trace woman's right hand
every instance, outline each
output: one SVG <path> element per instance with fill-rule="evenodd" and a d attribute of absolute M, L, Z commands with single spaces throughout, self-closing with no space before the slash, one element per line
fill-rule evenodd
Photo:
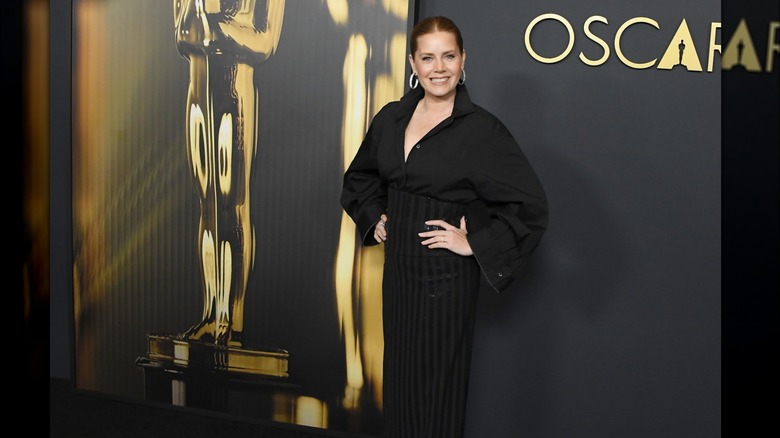
<path fill-rule="evenodd" d="M 377 242 L 380 243 L 384 242 L 387 238 L 386 222 L 388 221 L 388 217 L 384 214 L 382 214 L 379 221 L 377 223 L 374 228 L 374 237 Z"/>

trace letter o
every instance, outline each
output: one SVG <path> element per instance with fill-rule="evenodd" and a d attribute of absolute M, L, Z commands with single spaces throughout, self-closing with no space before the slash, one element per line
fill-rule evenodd
<path fill-rule="evenodd" d="M 569 22 L 565 18 L 560 15 L 551 13 L 546 13 L 534 18 L 529 24 L 525 33 L 525 43 L 528 53 L 536 60 L 543 63 L 550 64 L 558 62 L 565 58 L 571 51 L 573 47 L 575 38 L 573 28 Z M 549 19 L 556 20 L 563 24 L 567 29 L 569 36 L 568 47 L 559 55 L 551 58 L 543 57 L 534 51 L 531 45 L 530 36 L 534 26 L 540 22 Z"/>

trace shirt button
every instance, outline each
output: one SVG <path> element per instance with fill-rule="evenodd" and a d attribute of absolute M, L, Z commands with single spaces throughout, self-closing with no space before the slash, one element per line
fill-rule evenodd
<path fill-rule="evenodd" d="M 503 273 L 499 272 L 498 275 L 500 277 L 504 276 L 503 275 Z"/>
<path fill-rule="evenodd" d="M 421 147 L 420 143 L 419 145 L 418 143 L 415 147 L 418 149 Z"/>

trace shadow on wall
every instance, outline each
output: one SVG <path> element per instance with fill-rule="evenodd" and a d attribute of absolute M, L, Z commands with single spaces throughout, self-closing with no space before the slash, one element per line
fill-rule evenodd
<path fill-rule="evenodd" d="M 524 269 L 519 295 L 532 299 L 537 290 L 546 295 L 555 291 L 565 291 L 560 298 L 573 305 L 577 312 L 587 318 L 595 316 L 616 294 L 615 286 L 619 284 L 624 271 L 627 249 L 624 232 L 609 205 L 614 203 L 611 193 L 605 191 L 604 184 L 612 176 L 603 174 L 613 166 L 607 161 L 609 152 L 603 157 L 593 159 L 590 164 L 576 161 L 580 155 L 596 153 L 602 148 L 604 132 L 592 125 L 600 118 L 598 111 L 609 112 L 612 142 L 616 143 L 634 134 L 617 132 L 623 127 L 629 128 L 638 118 L 631 114 L 615 115 L 615 108 L 592 108 L 589 103 L 601 101 L 597 96 L 572 96 L 570 103 L 548 102 L 545 96 L 553 95 L 543 85 L 521 75 L 505 77 L 496 88 L 496 111 L 519 115 L 511 120 L 503 118 L 535 168 L 548 196 L 550 219 L 547 231 L 537 251 Z M 593 89 L 594 94 L 605 88 L 598 84 L 575 84 L 578 90 Z M 580 145 L 559 144 L 563 138 L 578 138 Z M 624 147 L 624 145 L 615 144 L 603 147 L 611 149 Z M 523 315 L 513 313 L 506 316 L 510 320 Z M 550 135 L 562 131 L 573 132 L 565 135 Z M 497 314 L 511 309 L 491 309 Z M 532 303 L 526 303 L 527 311 L 531 311 Z"/>
<path fill-rule="evenodd" d="M 547 192 L 550 211 L 549 226 L 537 250 L 524 267 L 514 286 L 501 295 L 482 291 L 479 305 L 467 420 L 467 436 L 544 436 L 556 401 L 550 398 L 556 393 L 555 383 L 560 334 L 568 314 L 573 313 L 591 321 L 614 298 L 624 267 L 625 244 L 621 241 L 618 227 L 607 208 L 608 201 L 584 168 L 565 153 L 567 145 L 554 144 L 555 139 L 549 133 L 564 129 L 572 118 L 553 112 L 542 85 L 521 75 L 505 77 L 495 88 L 495 106 L 483 105 L 496 114 L 518 114 L 510 118 L 501 116 L 533 165 Z M 582 109 L 570 108 L 572 114 Z"/>

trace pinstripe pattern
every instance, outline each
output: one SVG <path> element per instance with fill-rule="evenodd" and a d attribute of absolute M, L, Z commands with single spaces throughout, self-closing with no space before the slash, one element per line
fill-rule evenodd
<path fill-rule="evenodd" d="M 462 257 L 443 249 L 432 250 L 420 244 L 422 239 L 416 234 L 425 229 L 424 220 L 442 218 L 455 225 L 464 213 L 466 206 L 390 190 L 388 202 L 388 226 L 383 291 L 383 310 L 385 342 L 384 389 L 385 436 L 389 438 L 457 438 L 462 436 L 467 393 L 474 320 L 480 273 L 474 257 Z"/>

